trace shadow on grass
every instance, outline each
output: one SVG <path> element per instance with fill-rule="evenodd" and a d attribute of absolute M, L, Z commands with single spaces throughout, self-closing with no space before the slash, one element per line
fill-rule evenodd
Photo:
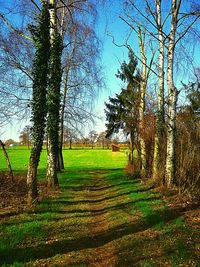
<path fill-rule="evenodd" d="M 42 259 L 55 256 L 56 255 L 74 251 L 78 251 L 84 249 L 88 249 L 97 248 L 102 246 L 108 243 L 121 238 L 125 236 L 147 230 L 155 225 L 162 222 L 166 223 L 170 221 L 175 219 L 181 215 L 182 211 L 181 209 L 171 209 L 169 210 L 161 211 L 157 211 L 134 223 L 124 223 L 120 225 L 113 227 L 107 231 L 96 235 L 86 236 L 69 240 L 66 239 L 54 241 L 38 245 L 38 246 L 22 248 L 17 248 L 6 250 L 0 252 L 0 263 L 10 264 L 14 262 L 27 262 L 31 260 Z"/>
<path fill-rule="evenodd" d="M 55 223 L 55 229 L 50 229 L 50 233 L 47 242 L 40 240 L 38 245 L 29 243 L 29 247 L 23 247 L 19 243 L 20 247 L 5 249 L 0 252 L 0 264 L 11 264 L 14 262 L 28 262 L 32 260 L 38 260 L 52 257 L 58 254 L 62 254 L 74 251 L 80 251 L 86 249 L 95 249 L 105 245 L 112 241 L 116 241 L 131 234 L 135 234 L 146 230 L 158 224 L 166 223 L 179 217 L 186 209 L 176 208 L 170 208 L 163 210 L 152 211 L 152 214 L 147 214 L 139 220 L 135 222 L 124 222 L 119 225 L 113 225 L 108 230 L 89 235 L 82 233 L 82 236 L 73 236 L 71 231 L 76 230 L 77 225 L 73 224 L 71 229 L 66 223 L 62 229 L 62 219 L 75 218 L 77 223 L 80 218 L 87 219 L 92 222 L 95 216 L 104 215 L 100 218 L 107 218 L 105 215 L 110 213 L 123 211 L 130 212 L 135 208 L 138 202 L 145 206 L 147 202 L 152 202 L 161 198 L 157 195 L 150 195 L 146 197 L 146 193 L 139 199 L 131 199 L 126 197 L 133 193 L 145 192 L 150 189 L 140 185 L 138 180 L 130 180 L 123 175 L 122 169 L 108 170 L 109 169 L 100 169 L 97 173 L 102 175 L 106 181 L 106 183 L 99 179 L 95 180 L 94 173 L 94 169 L 85 169 L 80 172 L 79 170 L 68 173 L 62 173 L 61 182 L 61 188 L 66 192 L 63 192 L 63 197 L 42 201 L 41 206 L 39 205 L 37 210 L 33 212 L 35 216 L 32 220 L 45 220 L 45 214 L 52 214 L 52 217 L 48 218 L 48 222 Z M 94 199 L 87 199 L 87 194 L 85 195 L 86 199 L 78 200 L 72 196 L 68 197 L 69 190 L 77 194 L 78 191 L 82 192 L 85 189 L 95 194 Z M 60 239 L 54 239 L 54 235 L 51 236 L 51 230 L 56 231 L 56 225 L 59 220 L 59 231 L 63 231 L 64 236 Z M 147 259 L 148 255 L 143 257 L 139 253 L 135 259 L 132 254 L 132 261 L 134 258 L 136 263 L 143 259 Z M 139 246 L 137 242 L 132 246 L 138 251 Z M 105 190 L 110 189 L 109 195 L 105 197 Z M 120 266 L 133 266 L 132 264 L 128 265 L 123 265 L 121 260 L 119 259 Z M 121 203 L 115 202 L 117 198 L 122 198 Z M 81 204 L 90 204 L 88 206 L 81 208 Z M 94 193 L 99 193 L 100 198 L 97 199 L 98 195 Z M 80 224 L 86 224 L 88 221 L 82 223 L 80 220 Z M 32 213 L 29 211 L 30 219 Z M 143 241 L 141 248 L 145 245 Z M 115 174 L 120 170 L 121 173 Z M 125 200 L 123 204 L 123 196 Z M 101 205 L 105 201 L 105 205 Z M 24 219 L 23 223 L 27 222 Z M 84 178 L 78 178 L 82 176 Z M 67 183 L 68 185 L 63 185 Z"/>
<path fill-rule="evenodd" d="M 108 206 L 104 208 L 100 208 L 92 209 L 89 207 L 87 210 L 86 208 L 80 209 L 74 209 L 66 211 L 65 209 L 64 213 L 85 213 L 90 212 L 95 214 L 96 213 L 103 213 L 108 212 L 112 210 L 125 209 L 133 207 L 134 204 L 138 202 L 144 202 L 156 200 L 161 199 L 158 197 L 150 197 L 152 198 L 147 198 L 135 200 L 127 202 L 122 203 L 115 205 Z M 55 201 L 52 203 L 59 204 L 69 205 L 87 204 L 91 203 L 91 202 L 87 200 L 77 201 L 68 201 L 62 200 L 64 201 Z M 61 211 L 55 210 L 53 212 L 58 213 Z M 43 201 L 44 204 L 48 204 L 48 202 L 47 201 Z M 49 211 L 49 210 L 45 210 L 48 211 Z M 51 211 L 52 213 L 52 210 L 50 210 Z M 43 212 L 45 211 L 40 211 Z"/>

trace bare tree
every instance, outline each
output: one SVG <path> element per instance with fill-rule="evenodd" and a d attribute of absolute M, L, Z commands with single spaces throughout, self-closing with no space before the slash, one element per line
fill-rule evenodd
<path fill-rule="evenodd" d="M 100 51 L 100 43 L 91 24 L 87 22 L 95 19 L 96 12 L 95 9 L 95 5 L 91 5 L 91 1 L 80 1 L 79 6 L 73 5 L 70 15 L 72 19 L 70 20 L 67 9 L 65 19 L 67 19 L 67 24 L 63 33 L 64 47 L 66 47 L 63 52 L 63 77 L 61 105 L 59 145 L 59 166 L 62 170 L 64 167 L 62 152 L 63 128 L 64 124 L 69 125 L 69 127 L 75 129 L 78 133 L 87 124 L 93 121 L 96 116 L 92 112 L 92 107 L 94 103 L 94 99 L 98 90 L 102 84 L 102 77 L 100 69 L 97 62 Z M 86 10 L 90 10 L 89 14 Z"/>
<path fill-rule="evenodd" d="M 93 150 L 94 146 L 94 145 L 97 139 L 98 135 L 98 133 L 94 130 L 93 130 L 89 132 L 88 137 L 89 140 L 92 148 Z"/>
<path fill-rule="evenodd" d="M 25 126 L 23 130 L 20 132 L 20 137 L 19 135 L 20 142 L 22 145 L 26 145 L 28 148 L 28 149 L 30 148 L 31 140 L 31 126 L 27 125 L 28 126 Z"/>

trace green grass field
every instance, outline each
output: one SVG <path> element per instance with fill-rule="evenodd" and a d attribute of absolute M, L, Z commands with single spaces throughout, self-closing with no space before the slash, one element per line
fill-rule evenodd
<path fill-rule="evenodd" d="M 172 207 L 162 198 L 161 194 L 152 191 L 138 179 L 133 180 L 126 176 L 124 170 L 127 160 L 124 152 L 113 153 L 109 150 L 64 150 L 64 156 L 66 169 L 59 176 L 61 191 L 58 195 L 46 199 L 39 203 L 35 210 L 24 211 L 2 219 L 0 226 L 0 266 L 112 266 L 198 266 L 200 245 L 199 240 L 199 232 L 196 221 L 189 221 L 185 215 L 186 210 L 181 207 Z M 9 149 L 9 154 L 14 172 L 26 172 L 29 154 L 28 150 Z M 45 149 L 42 154 L 39 170 L 39 178 L 43 180 L 45 176 L 46 160 L 46 154 Z M 5 162 L 0 160 L 0 170 L 6 170 Z"/>

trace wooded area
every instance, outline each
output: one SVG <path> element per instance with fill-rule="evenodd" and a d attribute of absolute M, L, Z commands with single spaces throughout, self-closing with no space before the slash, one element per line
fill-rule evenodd
<path fill-rule="evenodd" d="M 141 228 L 142 220 L 137 222 L 133 211 L 128 216 L 127 228 L 119 229 L 116 223 L 109 234 L 109 222 L 116 214 L 111 212 L 101 227 L 101 210 L 106 218 L 105 210 L 110 208 L 106 201 L 119 196 L 119 202 L 114 203 L 114 210 L 119 213 L 132 199 L 135 208 L 144 219 L 147 228 L 159 227 L 179 218 L 174 216 L 177 211 L 184 222 L 181 227 L 190 227 L 192 237 L 199 233 L 195 223 L 199 221 L 200 183 L 200 62 L 198 58 L 200 38 L 199 24 L 200 14 L 200 4 L 198 0 L 153 0 L 139 1 L 123 0 L 117 18 L 124 26 L 125 37 L 110 32 L 106 36 L 112 40 L 112 45 L 121 49 L 128 57 L 120 59 L 115 75 L 120 83 L 118 92 L 105 101 L 104 111 L 106 119 L 106 131 L 88 130 L 89 126 L 99 119 L 100 115 L 95 113 L 95 100 L 106 87 L 106 77 L 100 60 L 103 46 L 98 34 L 98 20 L 109 5 L 113 5 L 114 1 L 106 0 L 18 0 L 0 4 L 0 122 L 2 127 L 8 127 L 14 120 L 29 121 L 20 134 L 20 143 L 26 147 L 21 163 L 13 168 L 12 163 L 15 156 L 20 155 L 20 147 L 10 147 L 15 143 L 8 139 L 4 144 L 0 135 L 0 145 L 7 164 L 8 172 L 3 164 L 0 168 L 2 200 L 6 195 L 3 210 L 3 219 L 10 219 L 10 213 L 5 210 L 13 205 L 7 197 L 9 192 L 15 193 L 21 182 L 23 186 L 20 200 L 24 206 L 23 211 L 36 211 L 36 218 L 46 198 L 51 212 L 51 198 L 59 203 L 59 193 L 61 199 L 58 211 L 64 202 L 70 207 L 69 214 L 73 216 L 73 202 L 78 205 L 94 203 L 85 210 L 98 215 L 92 228 L 98 248 L 114 241 L 113 236 L 124 239 L 123 232 L 127 235 L 135 233 Z M 133 254 L 127 262 L 121 260 L 118 265 L 111 254 L 112 261 L 96 259 L 94 265 L 91 260 L 86 261 L 86 266 L 176 266 L 164 255 L 161 261 L 152 261 L 152 265 L 148 265 L 141 259 L 134 265 Z M 190 248 L 197 243 L 197 250 L 191 252 L 190 261 L 176 261 L 184 266 L 197 266 L 199 254 L 199 240 L 194 238 L 194 243 L 189 243 Z M 194 209 L 195 227 L 186 225 L 187 217 L 181 217 L 184 209 L 189 212 Z M 14 263 L 8 254 L 11 249 L 14 255 L 14 248 L 3 247 L 2 264 Z M 41 259 L 38 248 L 30 252 L 31 256 L 25 256 L 25 262 Z M 26 254 L 27 243 L 22 253 L 20 245 L 16 248 L 16 261 L 23 262 L 22 256 Z M 164 214 L 165 196 L 167 209 L 174 203 L 184 200 L 183 204 Z M 65 156 L 68 146 L 72 157 L 77 153 L 73 162 Z M 125 192 L 117 186 L 128 182 L 130 188 L 124 188 Z M 59 251 L 53 246 L 55 253 L 46 254 L 45 258 L 55 256 Z M 100 155 L 104 155 L 108 161 L 97 162 Z M 81 199 L 76 195 L 76 176 Z M 88 238 L 88 244 L 93 239 L 82 225 Z M 113 145 L 119 153 L 109 154 Z M 76 247 L 77 243 L 68 241 L 66 245 Z M 78 250 L 91 248 L 86 243 Z M 59 244 L 60 252 L 64 252 L 64 244 Z M 46 266 L 54 266 L 56 261 L 52 260 Z M 66 262 L 73 265 L 81 262 L 72 262 L 67 258 Z M 185 230 L 177 230 L 176 223 L 172 227 L 183 234 Z M 117 195 L 113 196 L 112 187 L 116 188 Z M 183 238 L 186 242 L 191 238 L 188 234 Z M 58 266 L 64 266 L 65 261 L 59 261 Z M 21 204 L 15 209 L 22 212 Z M 105 227 L 107 235 L 101 235 Z M 118 211 L 120 201 L 124 202 Z M 74 214 L 80 209 L 77 205 Z M 170 240 L 166 230 L 165 237 Z M 87 136 L 82 133 L 86 128 Z M 100 201 L 97 193 L 100 189 Z M 148 217 L 156 214 L 155 218 Z M 137 201 L 143 204 L 137 205 Z M 84 150 L 86 154 L 82 156 Z"/>

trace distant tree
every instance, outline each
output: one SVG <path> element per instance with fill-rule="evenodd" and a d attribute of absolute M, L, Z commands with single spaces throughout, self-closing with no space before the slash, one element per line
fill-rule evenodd
<path fill-rule="evenodd" d="M 89 138 L 85 137 L 84 136 L 81 140 L 80 138 L 81 145 L 83 145 L 87 147 L 90 142 Z"/>
<path fill-rule="evenodd" d="M 98 135 L 98 133 L 94 130 L 93 130 L 89 132 L 88 137 L 90 143 L 93 150 L 94 144 L 96 142 Z"/>
<path fill-rule="evenodd" d="M 74 140 L 78 137 L 77 136 L 75 132 L 75 130 L 65 127 L 64 129 L 63 136 L 63 144 L 69 144 L 69 149 L 72 149 L 72 145 L 73 141 Z"/>
<path fill-rule="evenodd" d="M 116 145 L 118 145 L 120 141 L 119 137 L 118 136 L 114 136 L 116 137 L 112 138 L 112 143 Z"/>
<path fill-rule="evenodd" d="M 106 132 L 100 132 L 97 138 L 97 141 L 100 147 L 102 147 L 104 149 L 106 145 L 107 138 L 106 137 Z"/>
<path fill-rule="evenodd" d="M 28 148 L 28 149 L 30 148 L 31 140 L 31 133 L 32 129 L 31 126 L 27 125 L 28 126 L 25 126 L 23 130 L 21 132 L 19 137 L 20 141 L 20 142 L 22 145 L 26 145 Z"/>
<path fill-rule="evenodd" d="M 7 140 L 3 143 L 7 146 L 13 145 L 18 143 L 12 139 L 9 139 Z"/>

